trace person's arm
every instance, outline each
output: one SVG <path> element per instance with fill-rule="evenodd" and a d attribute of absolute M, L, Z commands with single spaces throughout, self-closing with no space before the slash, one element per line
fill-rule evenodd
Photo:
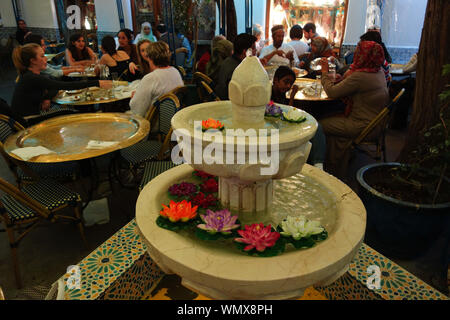
<path fill-rule="evenodd" d="M 338 83 L 336 83 L 328 76 L 329 70 L 328 62 L 327 58 L 322 58 L 321 62 L 322 72 L 321 82 L 323 87 L 329 98 L 334 99 L 350 96 L 354 93 L 358 91 L 359 85 L 359 80 L 353 74 L 347 77 L 343 80 Z"/>
<path fill-rule="evenodd" d="M 112 88 L 112 81 L 101 81 L 97 80 L 79 81 L 69 82 L 54 80 L 41 75 L 31 75 L 30 78 L 31 85 L 39 87 L 43 90 L 48 90 L 49 92 L 52 90 L 73 90 L 85 88 L 93 86 L 98 86 L 104 88 Z"/>
<path fill-rule="evenodd" d="M 87 47 L 87 48 L 89 55 L 91 58 L 92 59 L 88 60 L 90 63 L 91 64 L 95 63 L 95 62 L 97 59 L 97 57 L 93 50 L 91 48 Z"/>
<path fill-rule="evenodd" d="M 133 113 L 144 117 L 149 107 L 152 100 L 152 89 L 155 84 L 155 81 L 153 81 L 153 77 L 149 76 L 141 80 L 141 82 L 138 87 L 129 103 L 130 107 L 130 111 Z"/>
<path fill-rule="evenodd" d="M 55 69 L 49 66 L 47 66 L 47 68 L 40 73 L 43 75 L 50 76 L 56 78 L 61 78 L 64 74 L 63 70 L 61 70 Z"/>

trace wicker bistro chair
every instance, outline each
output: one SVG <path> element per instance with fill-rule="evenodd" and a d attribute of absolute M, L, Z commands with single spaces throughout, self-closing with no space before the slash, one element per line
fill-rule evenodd
<path fill-rule="evenodd" d="M 140 142 L 127 148 L 120 150 L 120 158 L 117 162 L 125 162 L 128 170 L 130 170 L 135 180 L 136 179 L 138 168 L 145 163 L 154 160 L 162 160 L 167 157 L 171 140 L 172 129 L 171 128 L 171 120 L 173 116 L 180 108 L 180 104 L 178 98 L 174 95 L 170 93 L 160 97 L 154 104 L 146 118 L 150 121 L 152 125 L 157 125 L 158 129 L 157 131 L 151 133 L 148 140 Z M 116 168 L 115 172 L 119 182 L 123 186 L 125 186 L 120 177 L 120 168 Z M 150 139 L 152 135 L 157 135 L 157 140 Z"/>
<path fill-rule="evenodd" d="M 174 163 L 170 160 L 165 160 L 163 161 L 151 161 L 146 163 L 145 166 L 143 176 L 139 187 L 139 191 L 142 191 L 143 189 L 147 184 L 149 182 L 157 176 L 162 173 L 178 165 Z"/>
<path fill-rule="evenodd" d="M 193 75 L 193 80 L 195 84 L 197 87 L 198 95 L 201 101 L 203 102 L 207 102 L 211 101 L 210 93 L 206 90 L 205 86 L 202 83 L 202 81 L 206 83 L 210 88 L 214 88 L 214 83 L 212 79 L 203 73 L 201 72 L 195 72 Z"/>
<path fill-rule="evenodd" d="M 42 178 L 47 178 L 64 181 L 69 180 L 73 181 L 77 179 L 79 170 L 77 162 L 73 161 L 61 163 L 27 163 L 14 159 L 7 155 L 4 149 L 3 144 L 9 136 L 17 132 L 26 129 L 13 119 L 5 115 L 0 115 L 0 152 L 16 179 L 18 185 L 31 182 L 36 181 Z"/>
<path fill-rule="evenodd" d="M 390 104 L 381 110 L 379 114 L 374 118 L 360 134 L 359 136 L 354 139 L 348 144 L 346 148 L 350 148 L 354 150 L 362 151 L 374 159 L 378 161 L 383 159 L 383 162 L 386 162 L 386 145 L 385 141 L 386 131 L 388 127 L 390 121 L 389 120 L 393 113 L 398 102 L 403 95 L 406 89 L 401 89 L 400 91 Z M 370 135 L 376 127 L 377 127 L 382 123 L 382 129 L 378 135 L 374 137 L 370 137 Z M 375 153 L 367 148 L 367 146 L 375 146 Z"/>
<path fill-rule="evenodd" d="M 201 85 L 207 93 L 207 102 L 214 101 L 221 101 L 220 99 L 215 93 L 212 89 L 206 82 L 202 81 L 201 80 Z"/>
<path fill-rule="evenodd" d="M 76 223 L 80 232 L 83 242 L 87 247 L 87 242 L 85 237 L 82 219 L 81 202 L 81 198 L 79 194 L 52 180 L 41 180 L 35 183 L 25 186 L 21 191 L 0 177 L 0 188 L 5 194 L 0 199 L 0 211 L 1 219 L 5 227 L 10 244 L 15 275 L 17 285 L 20 289 L 22 285 L 19 269 L 17 253 L 17 249 L 20 242 L 28 233 L 45 220 L 52 222 L 59 220 L 64 220 Z M 59 211 L 67 207 L 73 207 L 74 216 L 67 216 L 59 213 Z"/>

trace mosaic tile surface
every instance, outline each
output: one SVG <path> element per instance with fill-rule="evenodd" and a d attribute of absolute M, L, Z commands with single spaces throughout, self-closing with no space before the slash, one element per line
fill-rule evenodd
<path fill-rule="evenodd" d="M 181 280 L 176 276 L 165 275 L 151 259 L 147 253 L 146 248 L 138 232 L 135 219 L 125 226 L 78 264 L 81 272 L 81 289 L 69 290 L 66 284 L 65 299 L 73 300 L 84 299 L 90 300 L 97 299 L 169 299 L 202 300 L 208 298 L 191 291 L 181 285 Z M 360 248 L 351 265 L 348 272 L 334 283 L 326 287 L 309 288 L 301 300 L 337 299 L 354 300 L 441 300 L 448 300 L 448 298 L 368 246 L 363 244 Z M 372 265 L 379 266 L 381 274 L 381 290 L 369 290 L 366 284 L 369 274 L 367 268 Z M 62 278 L 65 284 L 70 275 L 66 274 Z"/>

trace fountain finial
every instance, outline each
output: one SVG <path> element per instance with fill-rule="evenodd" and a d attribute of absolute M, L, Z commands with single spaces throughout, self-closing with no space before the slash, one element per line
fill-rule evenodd
<path fill-rule="evenodd" d="M 229 95 L 232 105 L 232 119 L 234 127 L 243 129 L 252 128 L 264 127 L 264 120 L 265 106 L 270 100 L 272 88 L 271 83 L 267 74 L 262 65 L 257 57 L 246 57 L 235 70 L 229 85 Z"/>

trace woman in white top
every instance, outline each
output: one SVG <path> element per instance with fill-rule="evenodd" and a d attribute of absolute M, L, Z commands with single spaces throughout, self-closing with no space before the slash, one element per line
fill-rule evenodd
<path fill-rule="evenodd" d="M 148 61 L 150 68 L 150 73 L 145 76 L 141 81 L 130 102 L 130 109 L 132 113 L 145 117 L 147 112 L 157 99 L 159 97 L 184 84 L 184 83 L 178 70 L 169 65 L 171 56 L 168 45 L 162 41 L 152 42 L 147 46 L 144 58 Z"/>

